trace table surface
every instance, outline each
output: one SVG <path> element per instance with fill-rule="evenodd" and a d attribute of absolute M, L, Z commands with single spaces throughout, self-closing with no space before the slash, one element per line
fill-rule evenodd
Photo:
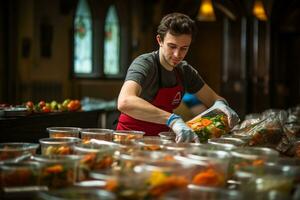
<path fill-rule="evenodd" d="M 31 114 L 26 116 L 14 117 L 0 117 L 0 142 L 37 142 L 41 138 L 45 138 L 49 136 L 46 130 L 47 127 L 52 127 L 56 126 L 65 127 L 95 128 L 103 126 L 103 115 L 107 114 L 108 110 L 105 109 L 101 110 L 82 111 L 76 112 L 61 112 L 51 113 Z"/>

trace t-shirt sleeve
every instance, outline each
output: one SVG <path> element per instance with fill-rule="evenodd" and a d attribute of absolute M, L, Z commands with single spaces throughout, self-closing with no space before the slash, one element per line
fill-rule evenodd
<path fill-rule="evenodd" d="M 126 76 L 125 81 L 130 80 L 134 81 L 141 85 L 142 86 L 145 84 L 146 78 L 149 79 L 149 76 L 153 75 L 153 62 L 152 62 L 147 58 L 143 56 L 139 56 L 133 61 L 128 69 Z"/>
<path fill-rule="evenodd" d="M 184 81 L 185 90 L 190 93 L 195 93 L 197 92 L 204 86 L 205 82 L 200 75 L 197 70 L 187 63 L 185 61 L 185 63 L 182 68 L 183 71 Z"/>

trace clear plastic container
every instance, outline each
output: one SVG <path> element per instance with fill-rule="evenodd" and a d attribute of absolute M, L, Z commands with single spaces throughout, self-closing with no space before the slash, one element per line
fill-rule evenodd
<path fill-rule="evenodd" d="M 161 139 L 165 140 L 169 140 L 170 141 L 175 142 L 176 134 L 173 132 L 161 132 L 158 134 Z"/>
<path fill-rule="evenodd" d="M 126 171 L 117 171 L 117 172 L 109 170 L 108 172 L 91 171 L 91 177 L 98 180 L 102 180 L 106 181 L 105 189 L 114 193 L 115 193 L 118 199 L 158 199 L 162 194 L 171 190 L 174 190 L 186 187 L 188 183 L 190 168 L 184 167 L 178 163 L 157 163 L 154 165 L 146 165 L 144 164 L 135 166 L 134 170 Z"/>
<path fill-rule="evenodd" d="M 49 135 L 50 138 L 54 138 L 67 137 L 74 137 L 79 138 L 81 128 L 75 127 L 49 127 L 45 129 L 48 131 Z"/>
<path fill-rule="evenodd" d="M 94 139 L 108 141 L 112 141 L 113 139 L 113 132 L 115 132 L 111 129 L 92 128 L 91 128 L 87 128 L 89 129 L 83 129 L 80 131 L 81 135 L 82 142 L 85 143 L 89 143 L 91 139 Z"/>
<path fill-rule="evenodd" d="M 199 150 L 197 151 L 206 150 L 217 150 L 230 152 L 237 148 L 237 147 L 231 144 L 213 143 L 215 144 L 208 143 L 204 143 L 206 144 L 192 144 L 190 150 L 191 151 L 195 151 Z"/>
<path fill-rule="evenodd" d="M 135 142 L 140 148 L 140 149 L 144 150 L 153 151 L 162 150 L 165 144 L 171 143 L 171 141 L 167 140 L 163 140 L 159 137 L 153 136 L 147 136 L 137 140 Z"/>
<path fill-rule="evenodd" d="M 90 189 L 74 187 L 72 188 L 68 188 L 64 189 L 54 190 L 44 192 L 40 192 L 38 196 L 39 196 L 39 199 L 44 200 L 50 200 L 48 199 L 57 200 L 112 200 L 116 199 L 114 194 L 104 190 L 98 189 Z"/>
<path fill-rule="evenodd" d="M 240 190 L 246 193 L 268 193 L 271 191 L 275 191 L 286 194 L 291 194 L 293 187 L 293 180 L 294 178 L 291 172 L 292 168 L 288 166 L 266 165 L 262 167 L 252 166 L 244 166 L 235 171 L 235 177 L 240 183 Z"/>
<path fill-rule="evenodd" d="M 79 174 L 78 180 L 86 180 L 88 177 L 89 172 L 92 170 L 99 170 L 111 168 L 115 161 L 114 156 L 116 149 L 107 145 L 100 145 L 94 144 L 88 143 L 90 144 L 78 144 L 74 146 L 74 150 L 75 154 L 82 156 L 81 161 L 80 159 Z"/>
<path fill-rule="evenodd" d="M 281 157 L 276 161 L 278 162 L 272 163 L 268 163 L 269 165 L 282 166 L 282 167 L 286 166 L 286 169 L 291 169 L 287 172 L 292 178 L 294 183 L 293 184 L 294 186 L 299 185 L 300 185 L 300 159 L 295 158 L 291 157 Z"/>
<path fill-rule="evenodd" d="M 237 138 L 225 137 L 221 137 L 223 138 L 216 138 L 208 139 L 208 143 L 211 144 L 219 145 L 220 144 L 229 144 L 240 147 L 245 145 L 247 143 L 241 139 Z"/>
<path fill-rule="evenodd" d="M 150 163 L 154 164 L 156 163 L 171 162 L 175 162 L 174 155 L 175 154 L 165 152 L 153 151 L 143 151 L 139 150 L 128 154 L 120 154 L 118 159 L 119 161 L 119 165 L 121 170 L 125 171 L 130 170 L 132 170 L 135 166 L 147 163 L 149 164 Z"/>
<path fill-rule="evenodd" d="M 41 166 L 38 162 L 28 161 L 27 162 L 15 163 L 4 163 L 0 165 L 0 188 L 3 187 L 12 187 L 31 186 L 38 186 L 40 183 L 39 178 L 40 180 L 40 172 Z"/>
<path fill-rule="evenodd" d="M 188 143 L 168 143 L 163 146 L 163 150 L 167 152 L 172 152 L 180 155 L 184 155 L 188 152 L 190 148 L 191 148 L 196 144 Z"/>
<path fill-rule="evenodd" d="M 100 181 L 104 181 L 105 183 L 104 189 L 107 191 L 114 193 L 116 195 L 117 199 L 145 199 L 145 187 L 144 183 L 146 179 L 144 174 L 138 174 L 132 171 L 122 171 L 122 172 L 110 169 L 106 169 L 108 170 L 95 171 L 91 171 L 90 176 L 92 178 Z"/>
<path fill-rule="evenodd" d="M 33 156 L 33 160 L 38 162 L 42 164 L 40 182 L 41 180 L 41 185 L 45 185 L 49 187 L 50 188 L 61 188 L 71 186 L 74 184 L 77 179 L 77 171 L 81 157 L 80 156 L 70 155 L 51 155 L 47 156 L 43 155 Z"/>
<path fill-rule="evenodd" d="M 232 176 L 235 172 L 237 170 L 242 167 L 246 166 L 263 167 L 266 163 L 271 162 L 275 162 L 278 160 L 279 154 L 278 152 L 274 150 L 269 148 L 255 147 L 247 147 L 243 148 L 240 148 L 236 149 L 231 152 L 232 158 L 230 170 L 230 175 Z"/>
<path fill-rule="evenodd" d="M 170 162 L 165 162 L 161 163 L 157 163 L 149 165 L 150 164 L 135 166 L 134 170 L 139 176 L 143 177 L 139 185 L 143 189 L 144 199 L 150 198 L 157 199 L 161 197 L 168 192 L 182 189 L 187 188 L 191 176 L 194 169 L 194 165 L 182 165 L 178 163 Z"/>
<path fill-rule="evenodd" d="M 0 161 L 2 161 L 16 158 L 28 153 L 33 155 L 37 154 L 36 153 L 37 148 L 38 150 L 39 144 L 31 143 L 0 143 Z"/>
<path fill-rule="evenodd" d="M 225 187 L 227 180 L 231 157 L 229 153 L 225 151 L 207 150 L 202 150 L 198 151 L 191 151 L 186 157 L 189 159 L 195 160 L 194 161 L 198 167 L 194 174 L 193 175 L 192 184 L 203 186 L 212 187 Z"/>
<path fill-rule="evenodd" d="M 220 188 L 207 187 L 194 185 L 188 185 L 188 189 L 185 190 L 175 191 L 168 193 L 162 198 L 165 200 L 201 200 L 199 199 L 208 200 L 237 200 L 246 199 L 244 195 L 239 191 L 231 190 Z"/>
<path fill-rule="evenodd" d="M 60 138 L 44 138 L 39 140 L 41 147 L 41 151 L 42 155 L 68 155 L 73 154 L 73 149 L 74 145 L 81 142 L 82 141 L 78 138 L 70 137 L 64 137 Z"/>
<path fill-rule="evenodd" d="M 113 142 L 114 142 L 126 145 L 126 144 L 132 140 L 141 139 L 145 133 L 146 132 L 141 131 L 137 131 L 123 130 L 118 130 L 113 132 Z"/>

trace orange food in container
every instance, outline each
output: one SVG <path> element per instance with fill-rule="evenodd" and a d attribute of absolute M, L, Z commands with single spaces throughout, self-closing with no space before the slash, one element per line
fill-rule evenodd
<path fill-rule="evenodd" d="M 51 138 L 68 137 L 74 137 L 79 138 L 79 136 L 81 128 L 75 127 L 48 127 L 46 130 L 48 131 L 50 139 Z"/>
<path fill-rule="evenodd" d="M 101 170 L 111 168 L 115 161 L 114 155 L 116 151 L 116 147 L 112 147 L 107 145 L 103 145 L 88 143 L 90 144 L 78 144 L 74 146 L 74 153 L 81 156 L 79 170 L 79 180 L 84 180 L 88 178 L 88 175 L 91 170 Z"/>
<path fill-rule="evenodd" d="M 68 155 L 73 154 L 73 149 L 74 145 L 81 142 L 82 141 L 78 138 L 70 137 L 64 137 L 60 138 L 44 138 L 39 140 L 41 147 L 41 151 L 42 155 Z"/>
<path fill-rule="evenodd" d="M 71 155 L 51 155 L 47 156 L 45 155 L 41 155 L 39 156 L 35 156 L 34 155 L 33 160 L 38 162 L 42 164 L 40 182 L 41 180 L 41 185 L 44 185 L 49 187 L 50 188 L 61 188 L 70 186 L 74 184 L 77 178 L 77 171 L 80 159 L 80 157 L 79 156 Z"/>
<path fill-rule="evenodd" d="M 41 166 L 38 162 L 28 161 L 26 162 L 14 163 L 10 162 L 4 163 L 0 165 L 0 188 L 3 187 L 13 187 L 32 186 L 38 186 L 40 183 L 40 172 Z"/>
<path fill-rule="evenodd" d="M 279 154 L 278 152 L 274 150 L 269 148 L 257 147 L 243 147 L 245 148 L 240 148 L 236 149 L 231 152 L 232 158 L 230 169 L 230 175 L 232 176 L 235 172 L 235 171 L 241 169 L 239 168 L 249 166 L 258 167 L 262 167 L 268 162 L 276 162 L 278 158 Z"/>
<path fill-rule="evenodd" d="M 141 139 L 145 133 L 146 132 L 141 131 L 137 131 L 123 130 L 118 130 L 113 132 L 113 142 L 120 143 L 118 144 L 123 144 L 125 145 L 132 140 Z"/>
<path fill-rule="evenodd" d="M 81 135 L 82 143 L 89 143 L 91 139 L 103 140 L 108 141 L 112 141 L 113 137 L 113 130 L 109 129 L 93 128 L 89 128 L 87 129 L 83 129 L 80 131 Z"/>
<path fill-rule="evenodd" d="M 167 140 L 163 140 L 159 137 L 151 136 L 147 136 L 140 139 L 135 140 L 135 142 L 142 150 L 155 151 L 162 150 L 165 144 L 171 143 L 172 142 Z"/>
<path fill-rule="evenodd" d="M 31 143 L 0 143 L 0 161 L 2 161 L 16 158 L 21 156 L 25 154 L 28 154 L 35 155 L 37 150 L 39 146 L 39 144 Z"/>

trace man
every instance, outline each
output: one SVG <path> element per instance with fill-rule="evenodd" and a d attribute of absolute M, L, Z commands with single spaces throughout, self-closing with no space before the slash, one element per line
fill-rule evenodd
<path fill-rule="evenodd" d="M 228 116 L 230 126 L 233 127 L 239 120 L 237 115 L 227 104 L 225 99 L 216 94 L 202 79 L 198 72 L 184 60 L 189 48 L 196 29 L 195 22 L 186 15 L 179 13 L 172 13 L 165 16 L 161 21 L 158 27 L 156 39 L 159 45 L 159 50 L 139 56 L 133 61 L 128 70 L 125 81 L 121 89 L 118 99 L 118 108 L 121 112 L 118 123 L 117 130 L 134 130 L 145 131 L 147 135 L 156 135 L 160 132 L 172 130 L 176 133 L 176 142 L 186 142 L 197 141 L 197 136 L 185 123 L 180 116 L 173 113 L 173 111 L 180 103 L 184 92 L 194 93 L 208 109 L 199 116 L 218 108 Z"/>

